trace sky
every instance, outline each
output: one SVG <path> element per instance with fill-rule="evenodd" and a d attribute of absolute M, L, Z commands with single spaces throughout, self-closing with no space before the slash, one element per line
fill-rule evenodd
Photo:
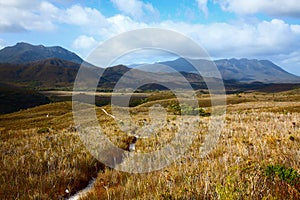
<path fill-rule="evenodd" d="M 0 0 L 0 48 L 13 45 L 19 42 L 27 42 L 35 45 L 60 46 L 72 51 L 85 58 L 101 43 L 115 36 L 124 32 L 141 28 L 162 28 L 176 31 L 189 37 L 206 50 L 212 59 L 233 58 L 267 59 L 272 61 L 290 73 L 300 75 L 300 4 L 298 0 L 187 0 L 67 0 Z"/>

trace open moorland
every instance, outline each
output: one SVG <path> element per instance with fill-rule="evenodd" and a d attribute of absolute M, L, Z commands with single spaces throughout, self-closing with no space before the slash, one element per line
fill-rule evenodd
<path fill-rule="evenodd" d="M 210 95 L 199 92 L 198 96 L 201 118 L 196 138 L 183 157 L 177 160 L 170 165 L 158 171 L 140 174 L 132 174 L 111 169 L 105 166 L 92 156 L 80 140 L 78 129 L 73 121 L 72 104 L 68 99 L 8 114 L 0 114 L 0 149 L 1 153 L 0 164 L 1 169 L 0 190 L 0 199 L 62 199 L 70 197 L 87 186 L 91 180 L 96 180 L 88 193 L 81 199 L 300 199 L 300 90 L 296 89 L 284 92 L 272 93 L 253 92 L 249 93 L 232 94 L 227 96 L 227 103 L 226 124 L 215 147 L 210 153 L 203 157 L 200 148 L 208 129 L 210 110 Z M 138 126 L 149 121 L 149 109 L 158 104 L 164 107 L 167 112 L 166 119 L 171 125 L 179 116 L 175 106 L 177 102 L 172 93 L 166 91 L 149 93 L 145 96 L 141 96 L 130 108 L 131 115 Z M 107 137 L 118 147 L 127 150 L 132 138 L 119 129 L 114 119 L 104 111 L 111 113 L 110 105 L 95 108 L 98 119 Z M 136 152 L 149 152 L 160 148 L 169 142 L 174 135 L 176 124 L 174 129 L 166 127 L 159 133 L 148 139 L 139 139 L 136 143 Z M 47 93 L 54 98 L 65 98 L 53 93 Z"/>

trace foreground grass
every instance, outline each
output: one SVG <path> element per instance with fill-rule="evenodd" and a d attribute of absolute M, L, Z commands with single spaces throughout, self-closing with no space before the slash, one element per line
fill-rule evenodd
<path fill-rule="evenodd" d="M 1 170 L 0 175 L 0 199 L 61 199 L 69 196 L 87 185 L 91 178 L 96 176 L 96 173 L 104 167 L 94 159 L 87 151 L 81 143 L 77 134 L 72 128 L 70 114 L 71 103 L 59 103 L 57 104 L 51 104 L 8 115 L 1 116 L 1 134 L 0 149 L 1 155 L 0 166 Z"/>
<path fill-rule="evenodd" d="M 130 174 L 108 169 L 99 173 L 94 187 L 85 199 L 300 199 L 300 181 L 299 177 L 300 169 L 300 113 L 294 109 L 300 106 L 300 102 L 269 102 L 263 103 L 249 102 L 228 106 L 227 125 L 222 132 L 219 142 L 214 150 L 207 156 L 202 159 L 200 148 L 202 139 L 201 135 L 205 134 L 207 127 L 207 120 L 203 119 L 199 133 L 199 138 L 194 142 L 186 156 L 161 171 L 143 174 Z M 146 143 L 137 143 L 137 150 L 144 151 Z M 283 172 L 268 173 L 274 166 Z"/>
<path fill-rule="evenodd" d="M 6 115 L 0 115 L 0 150 L 1 154 L 0 165 L 0 199 L 62 199 L 87 186 L 87 182 L 98 175 L 94 186 L 85 199 L 300 199 L 300 193 L 299 180 L 293 176 L 284 178 L 280 175 L 290 171 L 300 174 L 300 112 L 299 93 L 292 92 L 274 95 L 258 94 L 241 94 L 228 96 L 228 112 L 226 118 L 227 125 L 222 132 L 219 142 L 214 150 L 204 158 L 200 156 L 200 148 L 207 129 L 209 117 L 203 117 L 200 124 L 201 128 L 197 134 L 197 138 L 184 157 L 160 171 L 144 174 L 132 174 L 121 172 L 106 168 L 90 155 L 81 142 L 73 124 L 70 102 L 54 103 Z M 148 115 L 148 108 L 158 103 L 166 106 L 175 101 L 172 95 L 166 95 L 159 93 L 149 97 L 148 102 L 131 109 L 131 113 L 137 124 L 150 122 Z M 99 120 L 107 135 L 117 146 L 126 149 L 128 144 L 129 136 L 119 130 L 112 118 L 104 114 L 99 107 L 98 112 Z M 137 151 L 149 152 L 159 148 L 167 143 L 175 134 L 169 129 L 162 129 L 161 134 L 147 140 L 139 140 L 136 145 Z M 200 102 L 209 107 L 208 96 L 202 95 Z M 177 116 L 168 113 L 168 120 L 171 124 Z M 103 107 L 109 112 L 109 107 Z"/>

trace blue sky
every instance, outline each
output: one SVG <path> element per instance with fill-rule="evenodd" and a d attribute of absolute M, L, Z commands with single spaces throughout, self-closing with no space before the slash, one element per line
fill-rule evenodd
<path fill-rule="evenodd" d="M 123 32 L 140 28 L 153 27 L 175 30 L 191 38 L 204 48 L 210 54 L 213 59 L 226 58 L 247 58 L 268 59 L 274 62 L 289 72 L 300 75 L 300 4 L 297 0 L 215 0 L 108 0 L 7 0 L 0 0 L 0 48 L 13 45 L 18 42 L 23 41 L 35 44 L 42 44 L 46 46 L 62 46 L 78 54 L 84 58 L 100 43 Z"/>

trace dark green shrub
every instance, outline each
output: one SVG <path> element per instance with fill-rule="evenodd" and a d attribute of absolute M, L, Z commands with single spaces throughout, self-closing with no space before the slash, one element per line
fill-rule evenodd
<path fill-rule="evenodd" d="M 179 114 L 186 115 L 193 115 L 208 116 L 211 114 L 207 112 L 202 108 L 196 108 L 191 106 L 187 104 L 182 104 L 176 103 L 169 106 L 169 110 L 175 114 L 176 115 L 181 115 Z"/>
<path fill-rule="evenodd" d="M 49 133 L 50 131 L 50 129 L 46 127 L 42 127 L 44 128 L 41 128 L 36 132 L 40 134 L 45 133 Z"/>
<path fill-rule="evenodd" d="M 283 166 L 279 165 L 268 165 L 265 169 L 265 175 L 269 177 L 273 180 L 276 177 L 292 186 L 296 187 L 297 190 L 300 191 L 300 187 L 299 189 L 298 187 L 300 183 L 300 176 L 296 170 L 292 168 L 287 168 Z"/>

